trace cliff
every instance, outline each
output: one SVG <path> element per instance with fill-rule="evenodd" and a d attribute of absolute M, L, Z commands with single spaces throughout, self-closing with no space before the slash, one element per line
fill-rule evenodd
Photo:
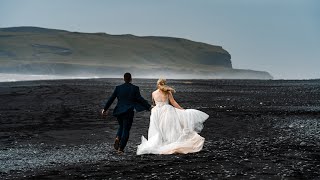
<path fill-rule="evenodd" d="M 232 68 L 231 55 L 221 47 L 180 38 L 147 36 L 143 37 L 131 35 L 111 35 L 103 33 L 88 33 L 70 32 L 62 30 L 49 29 L 34 27 L 15 27 L 11 28 L 0 28 L 0 73 L 37 74 L 71 75 L 76 76 L 90 75 L 101 76 L 116 76 L 121 75 L 126 71 L 134 72 L 135 76 L 148 77 L 169 76 L 175 78 L 224 78 L 241 79 L 243 74 L 248 79 L 271 79 L 272 77 L 269 73 L 265 72 L 246 70 L 236 70 Z"/>

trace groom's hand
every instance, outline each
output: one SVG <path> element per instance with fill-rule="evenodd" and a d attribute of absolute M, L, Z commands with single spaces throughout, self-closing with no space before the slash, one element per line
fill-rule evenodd
<path fill-rule="evenodd" d="M 107 115 L 108 114 L 108 110 L 106 110 L 102 109 L 101 114 L 103 117 Z"/>
<path fill-rule="evenodd" d="M 155 107 L 154 105 L 153 105 L 151 105 L 149 109 L 150 112 L 154 106 Z"/>

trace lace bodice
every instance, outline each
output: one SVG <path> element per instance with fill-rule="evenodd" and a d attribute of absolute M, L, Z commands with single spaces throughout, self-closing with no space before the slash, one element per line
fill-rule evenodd
<path fill-rule="evenodd" d="M 164 96 L 164 95 L 159 93 L 155 93 L 153 96 L 154 101 L 156 105 L 156 106 L 160 106 L 164 105 L 169 104 L 169 98 L 168 96 Z"/>
<path fill-rule="evenodd" d="M 155 100 L 156 107 L 157 106 L 161 106 L 169 104 L 169 102 L 167 98 L 166 101 L 157 101 Z"/>

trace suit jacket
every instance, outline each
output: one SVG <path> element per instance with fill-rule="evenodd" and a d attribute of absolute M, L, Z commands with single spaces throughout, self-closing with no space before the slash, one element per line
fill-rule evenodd
<path fill-rule="evenodd" d="M 112 115 L 117 116 L 130 110 L 136 109 L 134 110 L 138 111 L 149 110 L 151 106 L 141 95 L 140 92 L 139 87 L 134 85 L 130 83 L 124 83 L 124 84 L 117 86 L 116 87 L 113 93 L 107 102 L 104 107 L 104 110 L 107 110 L 111 105 L 115 99 L 116 97 L 118 100 L 117 104 L 114 110 Z"/>

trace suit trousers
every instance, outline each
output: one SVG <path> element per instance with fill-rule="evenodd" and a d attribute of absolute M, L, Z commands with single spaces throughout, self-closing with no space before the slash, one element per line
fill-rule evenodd
<path fill-rule="evenodd" d="M 128 111 L 117 116 L 118 124 L 119 122 L 119 127 L 117 132 L 117 136 L 121 139 L 120 144 L 120 148 L 122 151 L 125 147 L 129 138 L 129 134 L 133 121 L 134 115 L 134 111 L 132 110 L 128 110 Z"/>

